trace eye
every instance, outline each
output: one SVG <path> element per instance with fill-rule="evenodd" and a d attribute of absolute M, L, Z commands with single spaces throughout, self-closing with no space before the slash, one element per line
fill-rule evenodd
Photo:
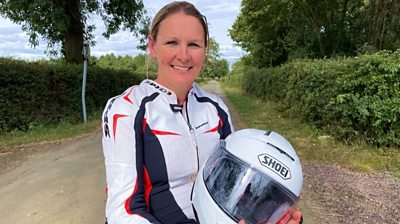
<path fill-rule="evenodd" d="M 189 47 L 198 48 L 202 47 L 198 44 L 196 43 L 195 43 L 189 43 Z"/>
<path fill-rule="evenodd" d="M 167 40 L 166 45 L 177 45 L 177 41 L 171 40 L 172 41 L 168 41 Z"/>

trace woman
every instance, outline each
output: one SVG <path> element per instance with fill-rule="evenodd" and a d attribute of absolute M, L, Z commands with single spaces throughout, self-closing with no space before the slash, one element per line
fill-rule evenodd
<path fill-rule="evenodd" d="M 140 85 L 129 88 L 124 93 L 109 100 L 103 114 L 103 148 L 105 159 L 108 193 L 106 208 L 106 216 L 109 224 L 140 223 L 196 223 L 190 198 L 193 182 L 200 167 L 209 155 L 214 153 L 216 143 L 230 134 L 233 130 L 229 112 L 226 106 L 219 97 L 204 91 L 194 83 L 195 78 L 201 73 L 206 56 L 208 37 L 207 19 L 191 4 L 186 2 L 172 2 L 161 9 L 154 18 L 148 40 L 149 55 L 157 60 L 158 68 L 156 80 L 144 80 Z"/>

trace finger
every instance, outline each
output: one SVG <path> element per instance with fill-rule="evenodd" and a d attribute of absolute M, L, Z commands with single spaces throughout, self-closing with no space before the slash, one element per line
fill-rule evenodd
<path fill-rule="evenodd" d="M 240 224 L 245 224 L 247 223 L 243 220 L 241 220 L 237 223 Z"/>
<path fill-rule="evenodd" d="M 300 220 L 302 216 L 301 212 L 297 210 L 293 211 L 291 215 L 292 219 L 299 221 L 300 221 Z"/>
<path fill-rule="evenodd" d="M 302 214 L 301 213 L 300 211 L 296 210 L 294 211 L 293 211 L 291 215 L 291 219 L 286 223 L 288 224 L 299 224 L 301 219 Z"/>

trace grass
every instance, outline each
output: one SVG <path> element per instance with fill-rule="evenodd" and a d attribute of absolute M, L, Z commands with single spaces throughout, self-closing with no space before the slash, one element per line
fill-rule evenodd
<path fill-rule="evenodd" d="M 73 138 L 75 137 L 92 133 L 100 128 L 100 112 L 98 112 L 93 115 L 89 117 L 86 124 L 82 123 L 77 124 L 73 124 L 68 122 L 62 122 L 56 125 L 50 126 L 45 126 L 39 124 L 30 128 L 28 132 L 19 131 L 15 131 L 3 134 L 0 135 L 0 148 L 10 147 L 18 145 L 28 145 L 37 143 L 46 142 L 56 141 L 62 139 Z"/>
<path fill-rule="evenodd" d="M 400 177 L 400 148 L 378 148 L 362 144 L 347 145 L 327 135 L 322 135 L 310 125 L 304 123 L 297 119 L 290 116 L 281 110 L 278 103 L 260 100 L 242 93 L 238 89 L 229 87 L 223 84 L 222 87 L 232 105 L 238 113 L 241 120 L 246 127 L 267 130 L 273 130 L 285 136 L 292 144 L 295 148 L 303 163 L 313 162 L 329 164 L 334 164 L 351 169 L 356 170 L 369 172 L 382 171 L 389 171 L 393 176 Z"/>

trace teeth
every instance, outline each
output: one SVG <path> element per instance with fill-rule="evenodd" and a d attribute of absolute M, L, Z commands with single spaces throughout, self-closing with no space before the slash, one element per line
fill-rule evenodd
<path fill-rule="evenodd" d="M 173 66 L 173 68 L 177 70 L 186 71 L 190 69 L 192 67 L 185 67 L 177 66 Z"/>

